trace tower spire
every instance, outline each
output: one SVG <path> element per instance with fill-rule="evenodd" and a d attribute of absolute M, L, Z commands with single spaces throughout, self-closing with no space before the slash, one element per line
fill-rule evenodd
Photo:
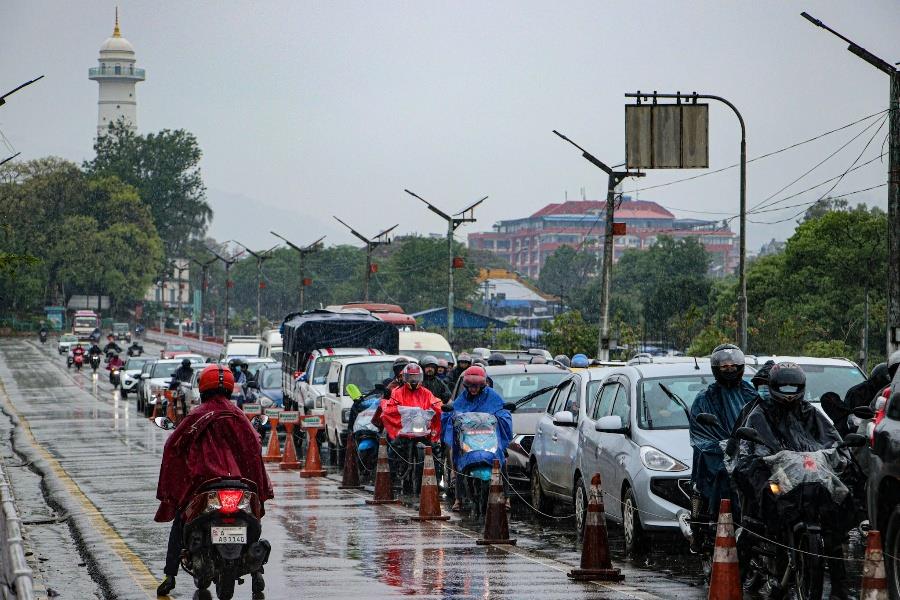
<path fill-rule="evenodd" d="M 118 13 L 118 6 L 116 6 L 115 9 L 115 24 L 113 33 L 113 37 L 121 37 L 119 26 Z"/>

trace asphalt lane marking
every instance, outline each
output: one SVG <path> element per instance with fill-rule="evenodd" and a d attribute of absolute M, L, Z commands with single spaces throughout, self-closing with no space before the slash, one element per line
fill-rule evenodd
<path fill-rule="evenodd" d="M 36 439 L 30 428 L 27 419 L 20 414 L 12 402 L 6 390 L 4 382 L 0 379 L 0 392 L 7 407 L 18 419 L 29 441 L 38 451 L 54 472 L 60 479 L 70 495 L 78 501 L 97 531 L 103 535 L 110 546 L 128 568 L 129 575 L 136 584 L 146 593 L 148 598 L 156 598 L 155 593 L 157 581 L 150 570 L 138 556 L 132 551 L 89 498 L 85 494 L 59 463 Z"/>

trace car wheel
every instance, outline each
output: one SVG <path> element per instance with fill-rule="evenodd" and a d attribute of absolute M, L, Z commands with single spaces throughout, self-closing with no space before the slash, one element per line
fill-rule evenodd
<path fill-rule="evenodd" d="M 551 503 L 544 492 L 542 486 L 540 479 L 540 473 L 538 467 L 536 460 L 532 465 L 530 477 L 532 507 L 541 513 L 550 514 L 553 508 Z"/>
<path fill-rule="evenodd" d="M 579 475 L 575 482 L 573 502 L 574 506 L 576 526 L 576 530 L 579 535 L 583 535 L 588 503 L 588 497 L 583 478 Z"/>
<path fill-rule="evenodd" d="M 626 554 L 633 557 L 642 555 L 646 553 L 647 543 L 647 537 L 641 522 L 636 500 L 635 495 L 632 489 L 627 487 L 622 502 L 622 521 L 624 533 Z"/>
<path fill-rule="evenodd" d="M 888 520 L 888 522 L 883 540 L 883 548 L 885 555 L 886 578 L 891 598 L 900 598 L 900 507 L 895 507 Z"/>

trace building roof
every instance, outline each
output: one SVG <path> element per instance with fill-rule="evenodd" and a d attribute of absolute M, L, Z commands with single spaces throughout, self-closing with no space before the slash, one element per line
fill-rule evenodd
<path fill-rule="evenodd" d="M 503 321 L 477 313 L 457 307 L 454 307 L 454 327 L 458 329 L 482 329 L 490 326 L 505 328 L 507 324 Z M 410 314 L 422 322 L 425 327 L 447 327 L 447 311 L 446 307 L 438 307 Z"/>
<path fill-rule="evenodd" d="M 129 41 L 121 36 L 118 19 L 118 8 L 116 8 L 115 24 L 112 36 L 103 43 L 100 48 L 100 52 L 125 52 L 134 53 L 133 47 Z"/>
<path fill-rule="evenodd" d="M 675 219 L 674 214 L 655 202 L 639 200 L 629 200 L 621 203 L 616 210 L 616 216 L 625 219 Z M 566 201 L 562 203 L 551 203 L 531 215 L 531 218 L 544 217 L 559 215 L 581 215 L 605 211 L 606 201 L 586 201 Z"/>

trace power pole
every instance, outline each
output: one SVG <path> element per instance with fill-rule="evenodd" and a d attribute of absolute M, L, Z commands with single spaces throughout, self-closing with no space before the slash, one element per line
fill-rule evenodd
<path fill-rule="evenodd" d="M 181 292 L 182 273 L 189 268 L 186 262 L 180 265 L 174 261 L 170 261 L 169 264 L 177 275 L 176 274 L 177 284 L 178 318 L 178 333 L 179 337 L 183 337 L 183 305 Z"/>
<path fill-rule="evenodd" d="M 206 262 L 202 262 L 191 256 L 190 260 L 200 266 L 201 270 L 201 279 L 200 302 L 198 309 L 198 313 L 195 317 L 195 323 L 197 330 L 199 341 L 203 341 L 203 296 L 206 292 L 208 286 L 207 277 L 208 269 L 209 265 L 219 259 L 214 258 Z"/>
<path fill-rule="evenodd" d="M 256 259 L 257 275 L 257 291 L 256 295 L 257 313 L 257 327 L 258 337 L 261 337 L 262 333 L 261 320 L 261 291 L 262 287 L 261 272 L 263 262 L 268 259 L 272 258 L 272 252 L 275 248 L 275 247 L 263 252 L 258 253 L 251 250 L 247 247 L 239 242 L 236 242 L 241 246 Z"/>
<path fill-rule="evenodd" d="M 804 11 L 801 16 L 817 26 L 831 33 L 848 44 L 847 50 L 889 76 L 889 130 L 888 203 L 888 295 L 887 318 L 887 356 L 900 349 L 900 71 L 889 62 L 878 57 Z"/>
<path fill-rule="evenodd" d="M 554 129 L 554 134 L 579 149 L 586 160 L 599 168 L 608 175 L 608 185 L 606 203 L 606 216 L 603 261 L 601 275 L 600 321 L 597 356 L 600 361 L 608 361 L 610 348 L 609 321 L 609 311 L 614 242 L 615 189 L 626 177 L 640 177 L 645 175 L 641 172 L 615 171 L 571 140 Z"/>
<path fill-rule="evenodd" d="M 366 270 L 364 284 L 364 300 L 368 302 L 369 298 L 370 279 L 372 272 L 372 265 L 371 258 L 373 250 L 381 245 L 390 244 L 390 240 L 386 236 L 400 224 L 397 224 L 377 234 L 371 239 L 365 237 L 336 216 L 334 216 L 335 219 L 350 230 L 352 234 L 366 244 Z"/>
<path fill-rule="evenodd" d="M 475 222 L 474 213 L 474 208 L 481 204 L 488 196 L 483 197 L 452 216 L 445 213 L 421 197 L 406 188 L 405 192 L 421 201 L 433 212 L 448 222 L 448 231 L 447 235 L 449 260 L 448 279 L 447 329 L 448 333 L 448 341 L 452 346 L 454 327 L 454 286 L 453 282 L 454 266 L 453 238 L 455 230 L 464 223 Z"/>
<path fill-rule="evenodd" d="M 228 342 L 229 318 L 229 300 L 230 294 L 229 290 L 232 285 L 230 278 L 230 267 L 237 261 L 237 257 L 244 252 L 233 255 L 227 259 L 216 252 L 207 247 L 206 250 L 213 254 L 216 258 L 224 263 L 225 267 L 226 280 L 225 283 L 225 299 L 224 297 L 225 310 L 223 336 L 223 342 L 227 344 Z"/>
<path fill-rule="evenodd" d="M 300 279 L 299 302 L 299 309 L 302 313 L 304 310 L 305 277 L 304 266 L 304 260 L 306 255 L 319 251 L 323 248 L 323 241 L 326 236 L 324 236 L 304 247 L 300 247 L 294 244 L 282 236 L 271 230 L 270 233 L 287 243 L 287 245 L 299 253 L 299 275 Z"/>

